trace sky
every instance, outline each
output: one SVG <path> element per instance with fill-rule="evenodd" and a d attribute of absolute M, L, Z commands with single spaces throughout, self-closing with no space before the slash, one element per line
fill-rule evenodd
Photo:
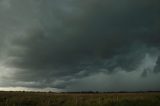
<path fill-rule="evenodd" d="M 108 92 L 115 91 L 160 91 L 160 82 L 159 84 L 160 76 L 160 0 L 0 0 L 0 90 L 20 90 L 43 91 L 70 91 L 68 92 L 77 91 L 104 91 Z"/>

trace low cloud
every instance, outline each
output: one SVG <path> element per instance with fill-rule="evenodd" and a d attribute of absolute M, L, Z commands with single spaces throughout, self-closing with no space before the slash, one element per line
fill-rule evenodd
<path fill-rule="evenodd" d="M 82 90 L 80 91 L 87 90 L 114 91 L 123 90 L 159 90 L 158 82 L 159 76 L 159 65 L 160 27 L 159 1 L 155 0 L 151 1 L 150 0 L 130 1 L 124 0 L 120 1 L 114 0 L 101 1 L 95 0 L 94 1 L 88 0 L 84 2 L 77 0 L 65 0 L 67 1 L 56 0 L 52 1 L 48 0 L 42 0 L 38 1 L 34 0 L 30 0 L 26 1 L 22 0 L 16 0 L 12 1 L 8 0 L 0 0 L 0 14 L 1 12 L 0 21 L 0 69 L 2 73 L 0 76 L 0 87 L 21 87 L 42 89 L 49 88 L 61 89 L 69 91 Z M 150 85 L 146 83 L 150 81 Z"/>

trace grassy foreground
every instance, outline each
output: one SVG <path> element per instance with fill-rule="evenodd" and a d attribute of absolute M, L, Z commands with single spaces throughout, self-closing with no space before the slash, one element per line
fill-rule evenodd
<path fill-rule="evenodd" d="M 153 93 L 100 93 L 94 94 L 96 93 L 82 93 L 84 94 L 76 93 L 52 93 L 28 92 L 0 92 L 0 106 L 160 106 L 160 93 L 157 92 Z"/>

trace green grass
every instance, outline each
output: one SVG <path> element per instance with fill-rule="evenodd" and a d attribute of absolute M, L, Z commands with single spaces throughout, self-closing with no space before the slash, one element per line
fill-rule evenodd
<path fill-rule="evenodd" d="M 86 93 L 82 94 L 78 93 L 51 93 L 29 92 L 0 92 L 0 106 L 160 106 L 160 93 L 156 92 L 158 93 L 100 93 L 102 94 Z"/>

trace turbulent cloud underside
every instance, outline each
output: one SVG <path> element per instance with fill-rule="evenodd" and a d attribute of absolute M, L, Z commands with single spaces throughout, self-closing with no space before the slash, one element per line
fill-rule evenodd
<path fill-rule="evenodd" d="M 160 86 L 158 82 L 160 78 L 160 18 L 160 0 L 120 0 L 122 1 L 114 0 L 85 0 L 87 1 L 79 0 L 0 0 L 0 73 L 0 89 L 12 90 L 16 89 L 33 90 L 74 91 L 87 91 L 91 90 L 96 91 L 127 91 L 160 90 Z"/>

